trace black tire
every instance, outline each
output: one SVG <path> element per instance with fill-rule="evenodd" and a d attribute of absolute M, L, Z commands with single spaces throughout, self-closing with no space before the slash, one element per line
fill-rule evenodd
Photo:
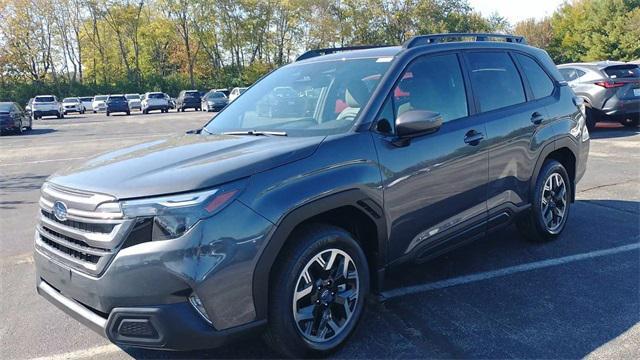
<path fill-rule="evenodd" d="M 620 121 L 621 124 L 626 127 L 631 128 L 636 128 L 639 126 L 640 122 L 640 118 L 628 118 Z"/>
<path fill-rule="evenodd" d="M 349 232 L 334 226 L 322 224 L 311 224 L 296 230 L 279 256 L 270 282 L 269 305 L 269 321 L 265 339 L 272 348 L 285 356 L 296 358 L 311 356 L 324 356 L 338 349 L 354 331 L 363 313 L 369 288 L 369 272 L 367 260 L 361 247 Z M 342 260 L 338 260 L 337 268 L 343 268 L 345 262 L 354 266 L 355 276 L 336 276 L 333 284 L 329 281 L 332 277 L 327 278 L 328 283 L 319 288 L 313 285 L 321 281 L 322 275 L 306 284 L 313 289 L 294 304 L 294 295 L 303 279 L 302 271 L 315 265 L 314 274 L 338 274 L 342 271 L 331 269 L 325 271 L 317 268 L 319 262 L 313 262 L 317 255 L 326 254 L 324 260 L 330 259 L 333 252 L 347 254 L 351 261 L 346 261 L 347 257 L 340 255 Z M 315 320 L 302 320 L 311 321 L 308 336 L 313 336 L 313 327 L 322 323 L 318 318 L 324 318 L 326 331 L 330 331 L 331 337 L 320 342 L 310 340 L 302 332 L 294 317 L 293 303 L 296 307 L 301 301 L 310 302 L 304 308 L 311 308 Z M 348 316 L 343 304 L 346 298 L 336 294 L 357 294 L 357 298 L 348 300 L 346 307 L 352 308 Z M 341 327 L 339 331 L 329 330 L 328 321 Z M 320 335 L 317 327 L 315 336 L 326 336 L 326 332 Z M 341 314 L 344 319 L 332 318 Z M 332 291 L 324 286 L 334 286 Z M 341 289 L 339 283 L 343 283 L 345 288 Z M 323 311 L 323 317 L 317 312 Z M 323 302 L 328 299 L 328 305 Z M 328 298 L 321 297 L 328 294 Z"/>
<path fill-rule="evenodd" d="M 110 116 L 110 113 L 108 112 L 106 112 L 106 116 Z"/>
<path fill-rule="evenodd" d="M 130 111 L 128 111 L 125 113 L 129 116 L 130 115 Z"/>
<path fill-rule="evenodd" d="M 599 115 L 596 110 L 589 106 L 585 106 L 585 112 L 586 118 L 585 120 L 587 128 L 589 131 L 593 131 L 595 129 L 596 125 L 599 120 Z"/>
<path fill-rule="evenodd" d="M 547 242 L 556 239 L 563 231 L 570 213 L 571 201 L 571 196 L 574 184 L 571 182 L 566 170 L 562 164 L 555 160 L 547 160 L 543 165 L 537 178 L 532 196 L 532 205 L 530 209 L 520 217 L 516 223 L 519 230 L 524 237 L 533 242 Z M 545 190 L 545 185 L 550 178 L 559 175 L 564 183 L 564 192 L 556 197 L 554 192 Z M 551 226 L 545 218 L 545 214 L 552 217 L 552 221 L 556 219 L 556 216 L 561 217 L 556 212 L 562 211 L 562 217 L 557 221 L 557 225 Z M 552 195 L 545 200 L 551 206 L 544 206 L 543 201 L 543 192 Z M 564 200 L 564 204 L 562 207 L 555 204 L 561 196 Z M 544 212 L 543 208 L 550 209 Z"/>
<path fill-rule="evenodd" d="M 93 109 L 93 113 L 96 114 L 98 112 L 94 110 Z"/>

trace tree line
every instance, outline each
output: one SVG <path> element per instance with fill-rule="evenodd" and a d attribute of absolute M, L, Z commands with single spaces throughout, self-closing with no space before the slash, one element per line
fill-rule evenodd
<path fill-rule="evenodd" d="M 202 89 L 248 85 L 270 70 L 291 61 L 306 49 L 365 44 L 400 44 L 415 34 L 447 32 L 513 32 L 526 36 L 531 44 L 547 49 L 556 62 L 608 59 L 629 60 L 640 57 L 640 0 L 577 0 L 563 5 L 549 18 L 510 24 L 497 13 L 484 18 L 465 0 L 0 0 L 0 99 L 24 102 L 37 93 L 53 93 L 61 96 L 160 90 L 173 94 L 184 88 Z"/>

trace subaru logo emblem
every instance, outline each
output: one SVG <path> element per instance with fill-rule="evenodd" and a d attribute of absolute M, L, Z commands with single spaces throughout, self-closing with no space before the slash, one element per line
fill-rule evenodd
<path fill-rule="evenodd" d="M 64 203 L 60 201 L 56 201 L 54 204 L 53 209 L 54 214 L 56 218 L 60 221 L 66 221 L 67 219 L 67 207 Z"/>

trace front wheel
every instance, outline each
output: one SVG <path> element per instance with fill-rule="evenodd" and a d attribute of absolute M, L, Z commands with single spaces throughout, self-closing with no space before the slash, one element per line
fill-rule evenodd
<path fill-rule="evenodd" d="M 271 281 L 269 304 L 269 324 L 265 336 L 268 343 L 277 351 L 289 357 L 299 358 L 311 355 L 325 355 L 339 348 L 353 332 L 363 312 L 369 288 L 369 273 L 368 264 L 362 248 L 349 232 L 334 226 L 319 224 L 314 224 L 295 231 L 284 249 Z"/>
<path fill-rule="evenodd" d="M 572 184 L 566 170 L 562 164 L 555 160 L 547 160 L 543 165 L 538 176 L 533 193 L 532 206 L 524 216 L 518 220 L 517 225 L 522 235 L 529 240 L 536 242 L 544 242 L 554 240 L 561 234 L 565 227 L 569 214 L 572 190 Z"/>
<path fill-rule="evenodd" d="M 599 120 L 599 115 L 596 110 L 589 106 L 585 106 L 585 120 L 587 128 L 589 131 L 593 131 L 596 127 L 596 125 Z"/>

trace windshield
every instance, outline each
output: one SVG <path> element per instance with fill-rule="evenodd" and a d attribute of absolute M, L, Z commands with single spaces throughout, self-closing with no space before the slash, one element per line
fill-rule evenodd
<path fill-rule="evenodd" d="M 94 101 L 103 101 L 107 100 L 108 97 L 106 96 L 96 96 L 94 99 Z"/>
<path fill-rule="evenodd" d="M 212 92 L 214 93 L 210 93 L 207 95 L 206 96 L 207 99 L 226 98 L 226 95 L 220 92 Z"/>
<path fill-rule="evenodd" d="M 367 58 L 291 64 L 275 71 L 247 90 L 245 95 L 233 102 L 206 125 L 204 131 L 213 134 L 227 132 L 257 131 L 286 132 L 288 136 L 321 136 L 346 132 L 353 126 L 361 109 L 368 101 L 381 76 L 389 67 L 390 61 L 380 61 L 376 58 Z"/>
<path fill-rule="evenodd" d="M 93 98 L 91 97 L 83 97 L 79 99 L 83 102 L 89 102 L 93 100 Z"/>
<path fill-rule="evenodd" d="M 141 97 L 137 94 L 128 94 L 125 96 L 127 100 L 139 100 L 140 98 Z"/>
<path fill-rule="evenodd" d="M 186 91 L 184 95 L 185 98 L 200 97 L 200 93 L 196 91 Z"/>
<path fill-rule="evenodd" d="M 75 103 L 79 102 L 79 99 L 77 98 L 64 98 L 63 101 L 63 103 Z"/>
<path fill-rule="evenodd" d="M 53 96 L 43 96 L 41 97 L 36 97 L 34 101 L 37 102 L 54 102 L 55 100 Z"/>
<path fill-rule="evenodd" d="M 121 95 L 111 95 L 113 96 L 109 96 L 109 101 L 126 101 L 126 100 L 125 96 Z"/>
<path fill-rule="evenodd" d="M 11 112 L 12 110 L 12 103 L 0 103 L 0 112 Z"/>
<path fill-rule="evenodd" d="M 152 94 L 148 94 L 147 98 L 154 99 L 163 99 L 165 98 L 165 94 L 161 93 L 150 93 Z"/>

